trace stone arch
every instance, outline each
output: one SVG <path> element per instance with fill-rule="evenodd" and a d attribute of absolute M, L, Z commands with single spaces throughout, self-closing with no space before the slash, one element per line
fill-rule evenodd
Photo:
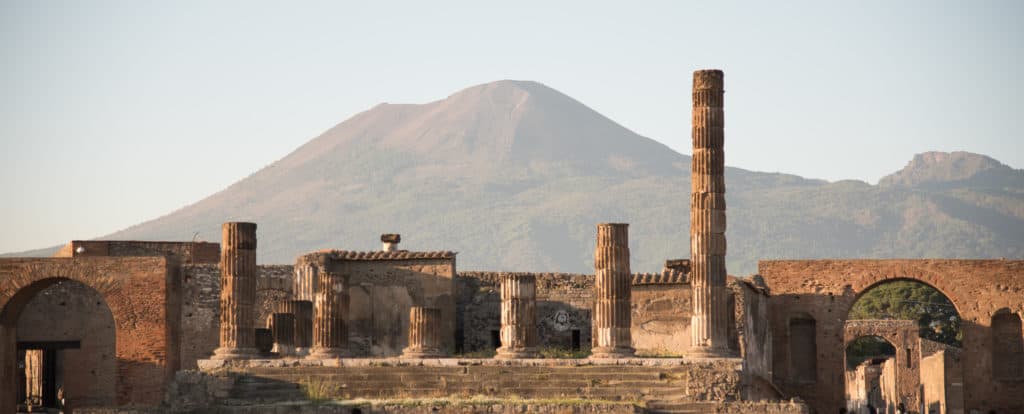
<path fill-rule="evenodd" d="M 86 258 L 0 259 L 0 412 L 15 412 L 16 403 L 16 386 L 17 322 L 29 301 L 44 289 L 62 280 L 70 280 L 83 284 L 100 294 L 109 309 L 114 321 L 117 374 L 115 403 L 119 405 L 140 404 L 156 404 L 161 400 L 164 387 L 178 366 L 178 326 L 180 291 L 177 281 L 178 268 L 163 257 L 94 257 Z"/>
<path fill-rule="evenodd" d="M 922 283 L 936 290 L 948 299 L 953 305 L 957 313 L 962 317 L 963 312 L 957 300 L 946 291 L 953 291 L 952 286 L 947 286 L 945 290 L 939 286 L 947 284 L 944 278 L 937 278 L 924 273 L 923 277 L 918 277 L 902 275 L 882 274 L 869 274 L 867 278 L 859 280 L 851 285 L 851 288 L 854 293 L 853 299 L 848 304 L 844 312 L 844 321 L 849 320 L 849 314 L 857 302 L 867 293 L 875 288 L 888 283 L 899 281 L 908 281 Z"/>
<path fill-rule="evenodd" d="M 885 319 L 881 320 L 847 320 L 844 324 L 843 339 L 842 343 L 844 356 L 849 345 L 858 338 L 873 336 L 881 338 L 893 345 L 896 350 L 894 363 L 895 367 L 895 382 L 897 403 L 901 402 L 908 406 L 914 406 L 919 399 L 921 340 L 918 334 L 918 328 L 917 321 Z M 843 370 L 846 370 L 845 356 L 843 362 Z"/>
<path fill-rule="evenodd" d="M 99 292 L 79 282 L 65 279 L 46 279 L 35 284 L 48 285 L 30 298 L 19 316 L 16 335 L 19 347 L 38 350 L 38 357 L 48 354 L 55 359 L 47 363 L 56 369 L 56 379 L 61 377 L 66 406 L 70 408 L 113 405 L 116 399 L 117 363 L 115 352 L 117 337 L 112 312 Z M 27 294 L 34 289 L 23 289 Z"/>

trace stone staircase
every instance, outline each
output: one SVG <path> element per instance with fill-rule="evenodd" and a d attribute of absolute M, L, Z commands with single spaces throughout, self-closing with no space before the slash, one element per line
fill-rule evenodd
<path fill-rule="evenodd" d="M 512 407 L 534 404 L 577 408 L 593 404 L 618 412 L 685 413 L 712 413 L 716 412 L 785 414 L 806 413 L 806 406 L 783 403 L 740 401 L 740 362 L 731 360 L 635 359 L 611 360 L 523 360 L 453 359 L 421 360 L 382 359 L 349 359 L 322 361 L 280 359 L 225 362 L 204 360 L 200 364 L 201 371 L 181 377 L 181 390 L 207 390 L 208 400 L 194 407 L 208 406 L 233 412 L 270 407 L 319 407 L 306 402 L 320 400 L 380 400 L 377 404 L 407 404 L 406 400 L 417 400 L 428 407 L 455 402 L 459 404 L 495 404 L 494 400 L 500 400 Z"/>

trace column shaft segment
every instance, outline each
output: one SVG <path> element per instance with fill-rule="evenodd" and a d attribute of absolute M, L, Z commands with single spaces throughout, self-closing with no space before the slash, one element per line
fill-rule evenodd
<path fill-rule="evenodd" d="M 348 276 L 339 272 L 329 271 L 321 269 L 318 273 L 318 283 L 314 310 L 313 333 L 313 347 L 309 359 L 328 359 L 348 356 L 348 345 L 347 328 L 345 318 L 348 313 L 349 303 L 349 297 Z"/>
<path fill-rule="evenodd" d="M 729 357 L 727 338 L 728 319 L 732 316 L 727 310 L 726 269 L 725 263 L 726 249 L 726 216 L 724 170 L 724 113 L 723 108 L 724 88 L 724 73 L 719 70 L 702 70 L 694 72 L 692 128 L 693 153 L 691 183 L 690 238 L 691 246 L 691 278 L 693 311 L 691 323 L 691 355 L 699 357 Z"/>
<path fill-rule="evenodd" d="M 593 341 L 592 358 L 613 358 L 632 357 L 634 353 L 631 343 L 631 285 L 630 256 L 628 244 L 628 223 L 606 223 L 597 225 L 597 246 L 595 252 L 595 304 L 593 316 Z"/>
<path fill-rule="evenodd" d="M 436 358 L 443 357 L 444 353 L 441 347 L 440 333 L 441 329 L 441 310 L 437 308 L 431 308 L 415 306 L 410 308 L 408 339 L 408 346 L 403 349 L 402 358 Z"/>
<path fill-rule="evenodd" d="M 313 302 L 305 300 L 293 300 L 293 307 L 295 311 L 295 333 L 294 342 L 296 355 L 307 355 L 312 344 L 313 318 Z"/>
<path fill-rule="evenodd" d="M 220 322 L 220 337 L 219 348 L 214 351 L 213 359 L 242 359 L 254 357 L 256 353 L 255 326 L 256 274 L 256 252 L 257 244 L 255 223 L 229 222 L 222 225 L 221 263 Z"/>
<path fill-rule="evenodd" d="M 510 359 L 517 358 L 537 358 L 536 303 L 536 279 L 534 275 L 526 274 L 503 274 L 500 281 L 501 295 L 501 329 L 500 333 L 501 345 L 497 350 L 496 358 Z"/>

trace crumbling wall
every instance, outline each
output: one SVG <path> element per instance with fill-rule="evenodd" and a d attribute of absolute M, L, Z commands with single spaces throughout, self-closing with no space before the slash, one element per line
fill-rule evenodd
<path fill-rule="evenodd" d="M 538 344 L 543 347 L 571 348 L 575 330 L 581 348 L 587 348 L 591 342 L 591 310 L 593 306 L 593 275 L 554 273 L 535 273 L 537 284 L 536 309 L 538 337 Z M 460 341 L 464 352 L 476 352 L 495 348 L 493 341 L 494 333 L 500 330 L 500 272 L 462 272 L 456 280 L 458 303 Z"/>
<path fill-rule="evenodd" d="M 959 358 L 962 350 L 942 344 L 929 341 L 922 342 L 928 342 L 931 349 L 937 348 L 921 359 L 920 381 L 922 386 L 925 414 L 964 414 L 963 391 L 963 373 Z"/>
<path fill-rule="evenodd" d="M 455 350 L 455 308 L 454 287 L 455 259 L 437 259 L 344 261 L 344 270 L 349 276 L 350 299 L 348 325 L 349 346 L 352 354 L 362 356 L 398 356 L 408 344 L 409 311 L 412 306 L 434 307 L 441 309 L 441 345 L 448 353 Z"/>
<path fill-rule="evenodd" d="M 180 343 L 181 363 L 182 369 L 197 369 L 196 360 L 210 357 L 219 344 L 220 292 L 220 266 L 215 264 L 201 264 L 182 266 L 182 287 L 181 324 L 182 338 Z M 257 280 L 256 327 L 264 326 L 274 302 L 280 300 L 290 298 L 293 265 L 259 265 L 257 269 Z"/>
<path fill-rule="evenodd" d="M 691 345 L 690 328 L 692 312 L 690 286 L 685 284 L 633 284 L 631 300 L 632 314 L 632 325 L 631 334 L 634 347 L 640 355 L 682 356 Z"/>
<path fill-rule="evenodd" d="M 186 264 L 214 264 L 220 262 L 220 243 L 198 242 L 143 241 L 97 240 L 75 240 L 68 243 L 57 252 L 53 257 L 87 257 L 110 256 L 173 256 L 180 262 Z"/>

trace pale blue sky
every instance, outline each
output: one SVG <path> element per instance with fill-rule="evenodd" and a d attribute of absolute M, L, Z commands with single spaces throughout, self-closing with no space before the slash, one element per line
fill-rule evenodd
<path fill-rule="evenodd" d="M 439 99 L 465 87 L 500 79 L 536 80 L 566 93 L 630 129 L 689 155 L 689 96 L 692 70 L 717 67 L 726 71 L 727 165 L 834 180 L 852 178 L 872 182 L 904 166 L 916 152 L 963 150 L 988 154 L 1016 168 L 1024 167 L 1020 130 L 1024 127 L 1024 1 L 906 2 L 902 1 L 808 2 L 502 2 L 213 2 L 169 1 L 67 2 L 3 0 L 0 11 L 0 252 L 29 249 L 100 236 L 172 211 L 215 192 L 279 158 L 330 127 L 380 102 L 421 103 Z"/>

